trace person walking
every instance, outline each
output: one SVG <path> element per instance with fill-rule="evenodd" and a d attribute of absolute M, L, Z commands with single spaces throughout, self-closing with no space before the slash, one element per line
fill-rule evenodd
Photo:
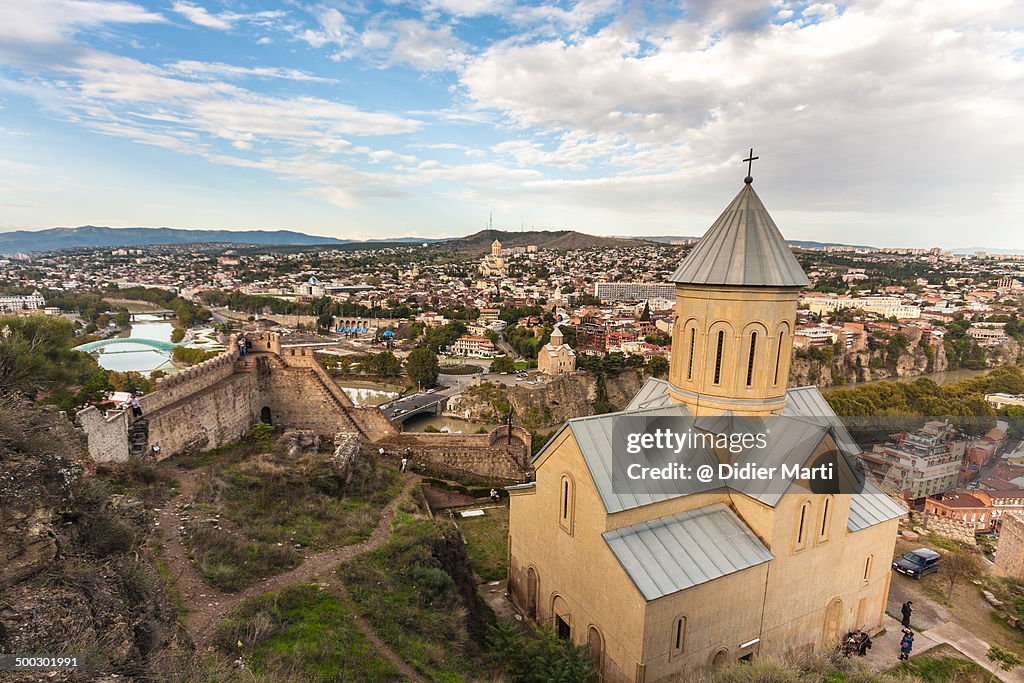
<path fill-rule="evenodd" d="M 408 462 L 407 458 L 403 456 L 401 460 L 400 471 L 402 473 L 406 472 Z"/>
<path fill-rule="evenodd" d="M 911 617 L 913 609 L 911 600 L 908 600 L 903 604 L 901 609 L 902 617 L 902 625 L 905 629 L 909 629 L 911 625 Z"/>
<path fill-rule="evenodd" d="M 912 630 L 908 629 L 903 630 L 903 637 L 900 643 L 900 651 L 899 660 L 905 660 L 909 659 L 912 650 L 914 637 Z"/>
<path fill-rule="evenodd" d="M 132 413 L 134 417 L 142 417 L 142 411 L 140 403 L 137 397 L 132 397 L 131 402 Z"/>

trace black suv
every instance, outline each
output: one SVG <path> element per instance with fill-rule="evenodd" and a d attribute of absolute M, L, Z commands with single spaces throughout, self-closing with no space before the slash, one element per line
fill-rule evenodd
<path fill-rule="evenodd" d="M 914 578 L 919 579 L 923 576 L 938 571 L 941 561 L 941 556 L 936 552 L 926 548 L 922 548 L 907 553 L 893 561 L 892 568 L 898 572 Z"/>

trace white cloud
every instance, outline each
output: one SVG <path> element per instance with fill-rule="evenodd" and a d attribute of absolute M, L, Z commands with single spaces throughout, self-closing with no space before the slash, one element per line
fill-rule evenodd
<path fill-rule="evenodd" d="M 227 31 L 233 28 L 240 22 L 244 21 L 260 23 L 266 23 L 271 20 L 284 16 L 284 11 L 266 11 L 248 14 L 231 12 L 212 13 L 203 6 L 183 0 L 175 0 L 172 4 L 172 9 L 192 23 L 207 28 L 223 31 Z"/>
<path fill-rule="evenodd" d="M 217 62 L 204 62 L 193 60 L 182 60 L 168 65 L 167 70 L 194 78 L 244 78 L 249 77 L 282 79 L 307 82 L 332 83 L 337 82 L 332 79 L 317 76 L 295 69 L 275 67 L 253 67 L 241 66 Z"/>
<path fill-rule="evenodd" d="M 205 8 L 201 6 L 186 2 L 177 1 L 172 4 L 173 10 L 181 15 L 194 24 L 205 27 L 224 31 L 231 29 L 235 21 L 235 17 L 227 14 L 221 15 L 216 15 L 211 13 Z"/>

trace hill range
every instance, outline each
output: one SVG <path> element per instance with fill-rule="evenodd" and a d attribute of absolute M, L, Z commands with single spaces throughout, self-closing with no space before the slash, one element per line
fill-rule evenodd
<path fill-rule="evenodd" d="M 692 236 L 596 236 L 572 230 L 507 231 L 487 229 L 459 238 L 427 238 L 411 236 L 368 241 L 312 235 L 292 230 L 247 230 L 243 231 L 137 227 L 115 228 L 90 225 L 70 228 L 62 227 L 31 231 L 0 232 L 0 254 L 13 254 L 27 252 L 43 252 L 80 248 L 105 248 L 203 244 L 220 244 L 290 247 L 320 245 L 354 248 L 392 245 L 406 243 L 439 243 L 459 253 L 484 253 L 496 238 L 506 247 L 535 246 L 544 249 L 563 250 L 593 248 L 609 248 L 635 245 L 637 241 L 664 243 L 697 239 Z M 801 248 L 816 248 L 839 243 L 792 240 L 790 245 Z"/>

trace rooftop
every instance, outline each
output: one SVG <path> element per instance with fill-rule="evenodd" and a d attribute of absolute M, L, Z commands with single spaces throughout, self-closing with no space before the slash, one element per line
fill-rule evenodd
<path fill-rule="evenodd" d="M 804 287 L 810 283 L 785 240 L 750 183 L 746 183 L 742 189 L 673 273 L 668 281 L 681 284 Z"/>

